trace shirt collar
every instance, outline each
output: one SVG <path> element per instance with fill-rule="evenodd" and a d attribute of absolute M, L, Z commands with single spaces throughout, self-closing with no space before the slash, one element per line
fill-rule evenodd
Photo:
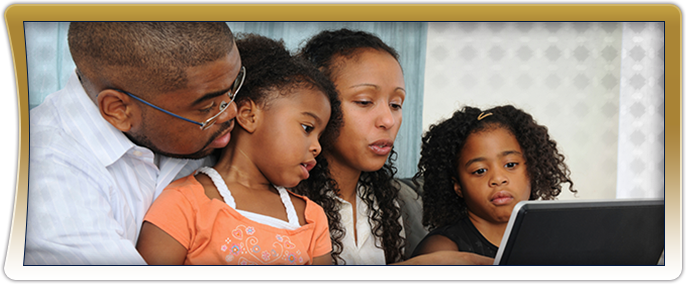
<path fill-rule="evenodd" d="M 156 165 L 160 171 L 160 175 L 157 185 L 156 196 L 173 180 L 191 173 L 191 171 L 203 165 L 210 165 L 214 163 L 214 159 L 210 157 L 197 160 L 171 158 L 153 153 L 150 149 L 136 145 L 125 135 L 102 117 L 98 108 L 85 91 L 75 71 L 70 77 L 64 89 L 60 91 L 60 98 L 55 100 L 55 106 L 65 131 L 71 135 L 93 154 L 94 158 L 107 168 L 118 161 L 129 152 L 134 153 L 139 151 L 140 159 L 145 159 Z"/>
<path fill-rule="evenodd" d="M 86 147 L 94 154 L 94 158 L 99 160 L 103 165 L 108 166 L 116 161 L 132 148 L 137 147 L 123 133 L 112 125 L 102 117 L 95 103 L 93 102 L 85 91 L 75 72 L 73 72 L 67 83 L 63 100 L 59 100 L 57 106 L 62 114 L 65 125 L 65 130 L 71 133 L 78 141 L 82 141 Z"/>
<path fill-rule="evenodd" d="M 356 191 L 356 195 L 358 200 L 366 193 L 367 188 L 358 181 L 355 191 Z M 338 196 L 336 196 L 333 190 L 326 190 L 325 194 L 332 196 L 338 200 L 342 201 L 347 203 L 348 202 Z"/>

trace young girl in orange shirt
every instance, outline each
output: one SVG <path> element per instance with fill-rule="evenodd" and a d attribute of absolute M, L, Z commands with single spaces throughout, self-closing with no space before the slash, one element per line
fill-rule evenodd
<path fill-rule="evenodd" d="M 291 56 L 282 43 L 261 36 L 248 35 L 236 41 L 247 75 L 236 101 L 238 111 L 231 139 L 213 168 L 200 168 L 195 174 L 172 183 L 156 200 L 146 215 L 137 246 L 139 251 L 148 264 L 202 264 L 206 265 L 229 264 L 331 264 L 331 244 L 326 216 L 322 208 L 305 197 L 293 194 L 284 188 L 295 187 L 301 180 L 307 179 L 321 150 L 319 139 L 332 139 L 340 122 L 340 106 L 334 86 L 314 67 L 304 60 Z"/>

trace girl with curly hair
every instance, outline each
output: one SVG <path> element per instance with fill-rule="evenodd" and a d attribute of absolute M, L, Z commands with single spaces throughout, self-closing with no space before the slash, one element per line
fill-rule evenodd
<path fill-rule="evenodd" d="M 340 122 L 340 105 L 335 88 L 329 80 L 310 63 L 289 53 L 282 43 L 258 35 L 240 35 L 236 42 L 247 76 L 239 94 L 236 98 L 237 113 L 231 139 L 214 166 L 198 169 L 196 173 L 173 183 L 162 192 L 146 215 L 137 247 L 148 264 L 200 264 L 207 265 L 230 264 L 305 264 L 332 265 L 330 237 L 325 213 L 322 208 L 307 198 L 290 192 L 286 188 L 297 186 L 300 181 L 309 177 L 309 171 L 317 164 L 315 159 L 321 152 L 320 141 L 333 137 Z"/>
<path fill-rule="evenodd" d="M 332 80 L 339 93 L 343 115 L 343 123 L 337 140 L 330 146 L 325 145 L 310 179 L 305 180 L 298 186 L 297 191 L 321 205 L 327 213 L 333 246 L 332 256 L 335 264 L 362 265 L 381 265 L 402 262 L 405 237 L 398 197 L 399 185 L 393 178 L 397 170 L 393 165 L 394 156 L 393 145 L 402 121 L 402 105 L 406 95 L 404 79 L 397 52 L 375 36 L 364 32 L 342 29 L 335 31 L 323 31 L 309 40 L 299 54 L 312 62 Z M 477 255 L 434 255 L 405 263 L 450 261 L 476 263 L 480 260 Z"/>
<path fill-rule="evenodd" d="M 514 207 L 521 200 L 553 199 L 561 193 L 563 183 L 569 183 L 569 190 L 575 193 L 563 155 L 558 152 L 556 142 L 549 137 L 547 127 L 537 124 L 531 115 L 510 105 L 505 105 L 482 111 L 477 108 L 467 107 L 455 112 L 451 118 L 431 126 L 424 136 L 418 173 L 414 177 L 415 181 L 422 176 L 424 180 L 423 209 L 423 224 L 432 230 L 417 247 L 412 255 L 417 255 L 446 250 L 470 252 L 494 258 Z"/>

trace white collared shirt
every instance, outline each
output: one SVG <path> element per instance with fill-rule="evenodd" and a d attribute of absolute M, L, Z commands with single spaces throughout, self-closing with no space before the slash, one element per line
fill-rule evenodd
<path fill-rule="evenodd" d="M 152 202 L 170 182 L 178 178 L 188 175 L 201 166 L 211 164 L 211 158 L 197 160 L 177 159 L 161 156 L 157 157 L 149 149 L 135 145 L 125 135 L 102 118 L 98 109 L 85 92 L 74 72 L 64 89 L 49 95 L 43 103 L 30 112 L 29 180 L 25 264 L 85 265 L 92 264 L 110 265 L 115 264 L 146 264 L 135 248 L 142 220 Z"/>
<path fill-rule="evenodd" d="M 345 265 L 386 265 L 385 255 L 381 245 L 381 240 L 374 236 L 372 232 L 371 219 L 370 220 L 371 212 L 368 206 L 360 197 L 365 189 L 364 187 L 358 184 L 356 198 L 356 222 L 353 224 L 353 212 L 352 204 L 338 197 L 337 198 L 341 203 L 339 209 L 341 216 L 341 223 L 346 233 L 342 240 L 343 250 L 339 257 L 345 260 Z M 355 227 L 357 230 L 357 243 L 354 237 Z M 404 229 L 400 233 L 403 237 L 405 236 Z M 403 224 L 401 216 L 398 221 Z"/>

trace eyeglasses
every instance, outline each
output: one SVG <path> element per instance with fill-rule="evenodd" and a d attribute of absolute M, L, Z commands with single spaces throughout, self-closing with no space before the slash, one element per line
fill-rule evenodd
<path fill-rule="evenodd" d="M 219 112 L 215 115 L 211 117 L 204 122 L 199 122 L 182 117 L 171 112 L 163 109 L 148 102 L 128 92 L 122 90 L 114 89 L 117 91 L 124 93 L 133 98 L 149 106 L 165 113 L 172 116 L 183 120 L 189 122 L 199 125 L 201 130 L 205 130 L 214 124 L 218 118 L 228 107 L 230 103 L 234 101 L 236 95 L 242 86 L 245 79 L 246 71 L 244 65 L 239 72 L 231 88 L 227 93 L 227 96 L 230 98 L 229 102 L 222 101 L 219 106 Z"/>

